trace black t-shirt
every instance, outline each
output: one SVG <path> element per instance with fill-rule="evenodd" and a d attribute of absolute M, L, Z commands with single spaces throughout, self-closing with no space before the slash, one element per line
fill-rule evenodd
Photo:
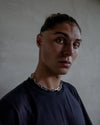
<path fill-rule="evenodd" d="M 92 124 L 85 109 L 81 100 L 75 88 L 70 84 L 63 81 L 60 82 L 62 82 L 62 86 L 61 90 L 52 92 L 50 91 L 45 90 L 36 85 L 32 79 L 29 78 L 21 84 L 5 96 L 0 100 L 0 125 L 92 125 Z"/>

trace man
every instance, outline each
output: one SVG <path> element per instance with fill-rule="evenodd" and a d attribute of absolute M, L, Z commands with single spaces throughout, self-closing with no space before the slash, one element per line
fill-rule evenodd
<path fill-rule="evenodd" d="M 0 125 L 92 125 L 92 124 L 85 109 L 81 100 L 75 88 L 69 83 L 65 82 L 61 80 L 61 75 L 66 75 L 76 57 L 78 56 L 78 51 L 82 40 L 81 39 L 81 30 L 76 20 L 69 16 L 65 14 L 63 14 L 57 13 L 59 14 L 54 14 L 48 17 L 42 27 L 39 34 L 37 36 L 37 45 L 39 48 L 39 62 L 37 67 L 34 73 L 33 72 L 30 78 L 29 78 L 8 94 L 4 97 L 2 99 L 0 102 Z"/>

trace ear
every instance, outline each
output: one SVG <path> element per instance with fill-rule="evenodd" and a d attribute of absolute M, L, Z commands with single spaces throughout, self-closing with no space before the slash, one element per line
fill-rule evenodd
<path fill-rule="evenodd" d="M 37 45 L 40 49 L 42 39 L 42 35 L 40 34 L 38 34 L 36 39 Z"/>

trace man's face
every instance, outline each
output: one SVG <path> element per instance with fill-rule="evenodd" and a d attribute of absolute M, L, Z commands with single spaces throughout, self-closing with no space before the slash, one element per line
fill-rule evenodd
<path fill-rule="evenodd" d="M 74 25 L 75 26 L 65 23 L 61 23 L 63 24 L 57 24 L 54 28 L 49 30 L 42 33 L 37 36 L 37 43 L 39 42 L 38 46 L 39 46 L 40 51 L 39 56 L 39 63 L 45 71 L 51 73 L 51 74 L 60 75 L 66 74 L 71 66 L 73 62 L 76 58 L 78 54 L 78 50 L 80 45 L 81 39 L 80 31 L 79 31 L 78 27 Z"/>

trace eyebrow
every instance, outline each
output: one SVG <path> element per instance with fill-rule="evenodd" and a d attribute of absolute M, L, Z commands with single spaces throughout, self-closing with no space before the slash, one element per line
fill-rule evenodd
<path fill-rule="evenodd" d="M 57 32 L 53 34 L 57 35 L 55 34 L 61 34 L 68 38 L 69 38 L 69 35 L 65 33 L 61 32 Z M 82 39 L 75 39 L 77 40 L 75 41 L 82 42 Z"/>

